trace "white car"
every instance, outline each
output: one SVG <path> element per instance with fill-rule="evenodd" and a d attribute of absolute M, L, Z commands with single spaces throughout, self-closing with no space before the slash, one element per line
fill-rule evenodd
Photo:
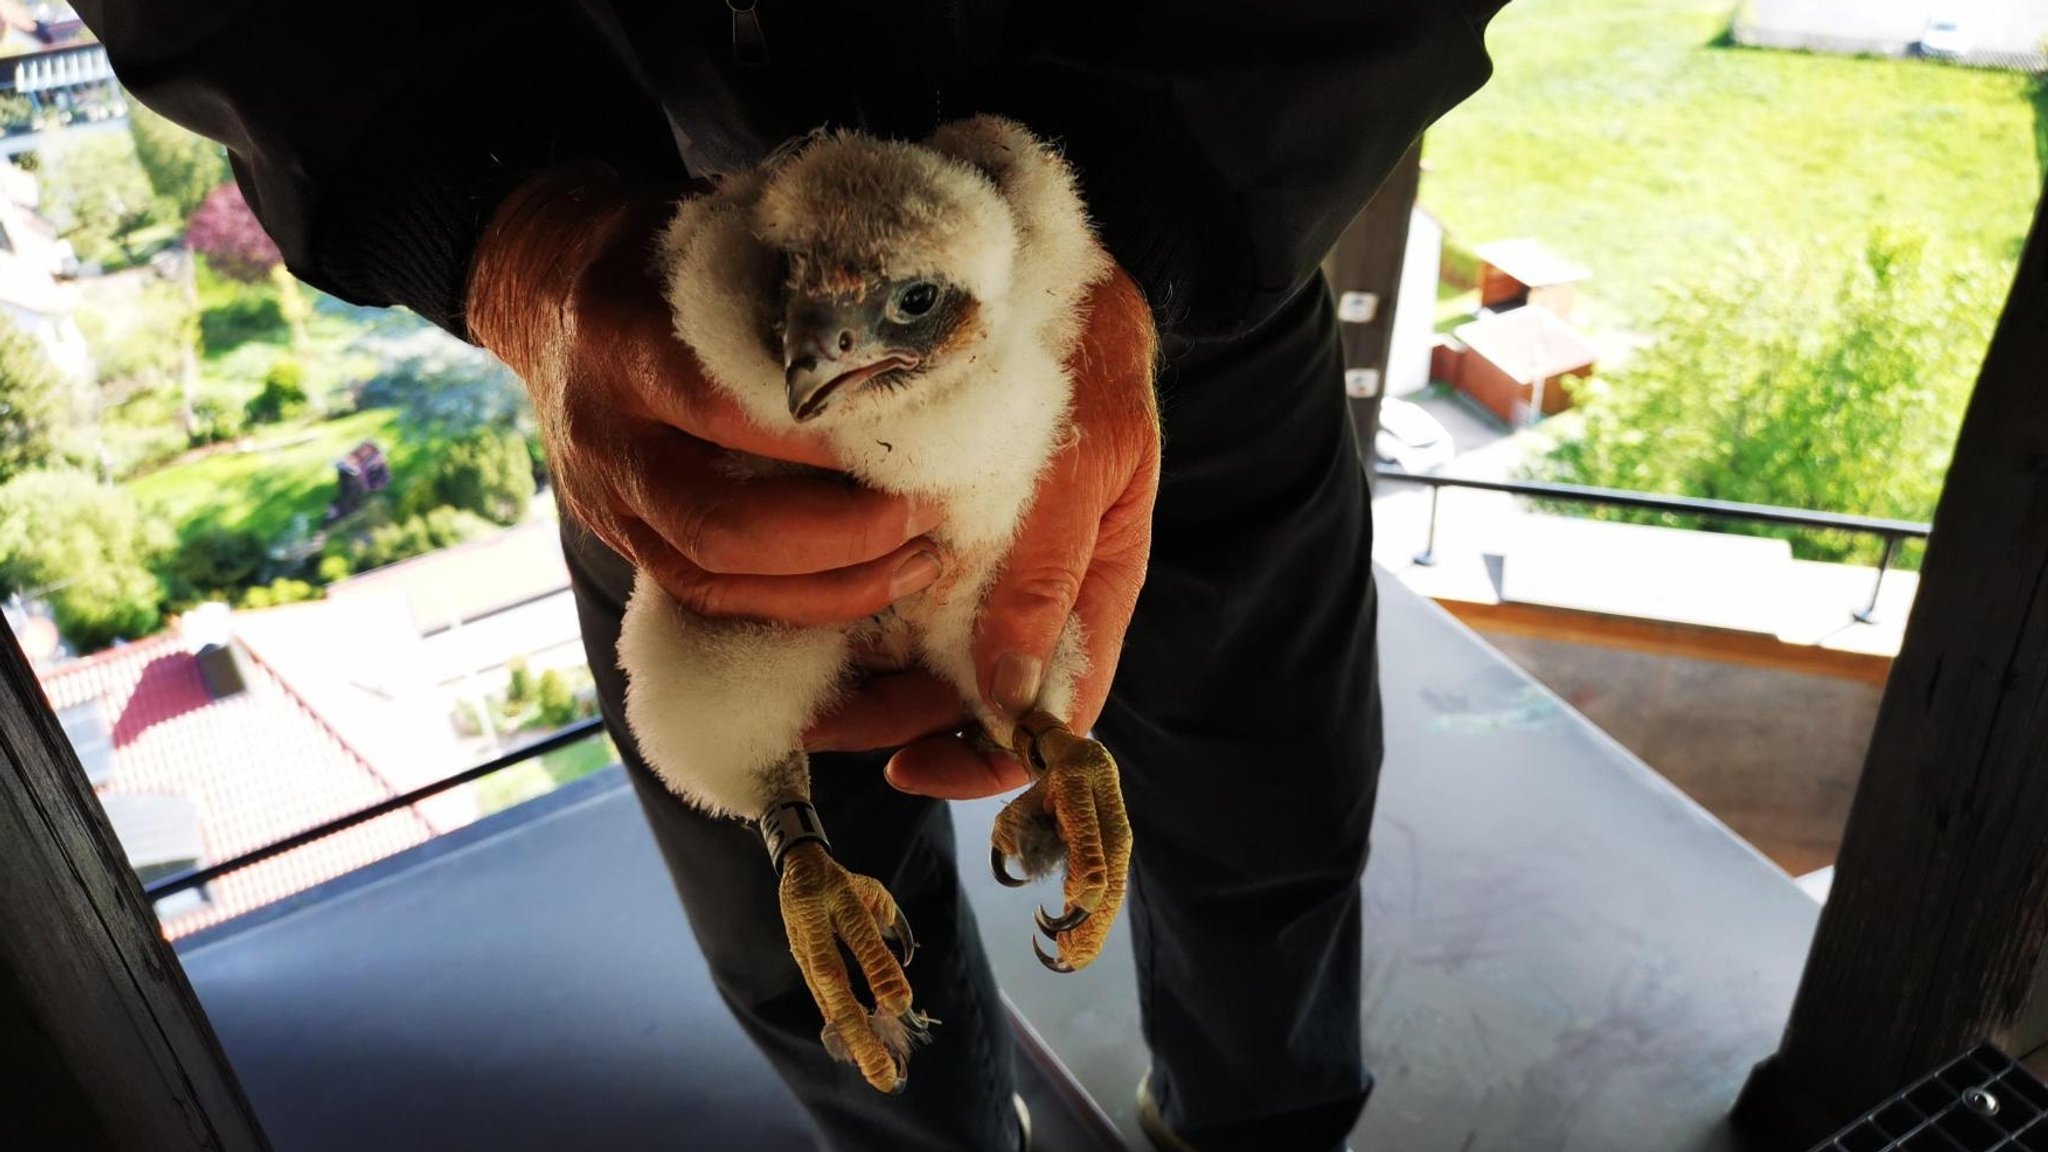
<path fill-rule="evenodd" d="M 1929 17 L 1922 35 L 1916 46 L 1920 55 L 1931 57 L 1952 58 L 1966 55 L 1973 48 L 1973 41 L 1961 20 L 1951 15 L 1935 15 Z"/>
<path fill-rule="evenodd" d="M 1449 431 L 1422 407 L 1410 401 L 1388 397 L 1381 401 L 1379 426 L 1375 439 L 1375 455 L 1382 461 L 1408 472 L 1426 472 L 1449 462 L 1456 456 L 1456 450 Z"/>

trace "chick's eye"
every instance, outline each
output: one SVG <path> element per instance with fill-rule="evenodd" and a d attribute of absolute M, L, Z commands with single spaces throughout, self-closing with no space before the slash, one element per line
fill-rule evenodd
<path fill-rule="evenodd" d="M 938 286 L 926 280 L 909 285 L 900 291 L 896 299 L 894 310 L 900 318 L 916 318 L 927 314 L 937 303 L 939 292 Z"/>

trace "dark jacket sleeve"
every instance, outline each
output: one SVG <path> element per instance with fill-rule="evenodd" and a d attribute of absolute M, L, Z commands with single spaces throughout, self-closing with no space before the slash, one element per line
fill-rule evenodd
<path fill-rule="evenodd" d="M 157 0 L 79 0 L 77 10 L 105 45 L 117 76 L 135 97 L 182 125 L 225 144 L 248 201 L 297 276 L 358 304 L 404 304 L 445 328 L 463 335 L 464 284 L 475 241 L 498 202 L 523 175 L 557 162 L 599 158 L 631 174 L 661 178 L 677 167 L 669 133 L 655 105 L 636 89 L 579 16 L 547 0 L 431 2 L 388 10 L 316 0 L 168 3 Z"/>
<path fill-rule="evenodd" d="M 1107 247 L 1147 291 L 1167 333 L 1196 339 L 1232 336 L 1259 322 L 1296 290 L 1425 128 L 1482 84 L 1491 72 L 1481 33 L 1499 3 L 1434 0 L 1133 0 L 1105 3 L 1015 5 L 1001 109 L 1061 141 L 1077 169 Z"/>

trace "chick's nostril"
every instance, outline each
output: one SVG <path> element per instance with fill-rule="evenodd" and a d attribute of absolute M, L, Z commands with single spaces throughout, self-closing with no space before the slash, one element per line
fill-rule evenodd
<path fill-rule="evenodd" d="M 842 353 L 850 352 L 854 345 L 854 336 L 850 330 L 840 330 L 837 341 L 838 350 Z"/>

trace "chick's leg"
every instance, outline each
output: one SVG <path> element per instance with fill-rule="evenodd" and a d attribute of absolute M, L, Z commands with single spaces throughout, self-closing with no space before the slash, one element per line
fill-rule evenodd
<path fill-rule="evenodd" d="M 1125 895 L 1133 840 L 1114 760 L 1098 741 L 1073 734 L 1067 725 L 1046 713 L 1035 712 L 1018 721 L 1013 739 L 1014 751 L 1039 778 L 998 815 L 992 835 L 992 866 L 998 880 L 1015 887 L 1049 873 L 1065 860 L 1064 907 L 1058 916 L 1040 910 L 1036 918 L 1040 932 L 1057 946 L 1050 955 L 1033 938 L 1032 948 L 1047 969 L 1070 973 L 1092 962 L 1099 955 Z M 1005 861 L 1012 856 L 1020 860 L 1026 879 L 1011 876 Z"/>
<path fill-rule="evenodd" d="M 833 1057 L 855 1064 L 871 1087 L 893 1093 L 905 1087 L 910 1049 L 927 1039 L 932 1020 L 913 1008 L 913 994 L 903 969 L 916 948 L 909 924 L 879 881 L 847 871 L 831 855 L 814 810 L 805 799 L 785 798 L 770 807 L 759 823 L 780 873 L 779 900 L 792 954 L 825 1021 L 821 1040 Z M 858 967 L 872 999 L 872 1008 L 859 999 L 841 951 L 842 945 Z"/>

